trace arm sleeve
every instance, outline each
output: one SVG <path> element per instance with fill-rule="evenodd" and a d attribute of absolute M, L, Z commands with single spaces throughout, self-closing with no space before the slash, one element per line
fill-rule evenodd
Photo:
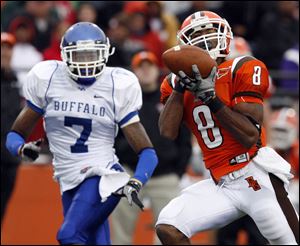
<path fill-rule="evenodd" d="M 10 131 L 7 135 L 6 142 L 6 147 L 10 153 L 14 156 L 18 156 L 18 153 L 19 149 L 25 142 L 24 138 L 18 133 L 14 131 Z"/>
<path fill-rule="evenodd" d="M 123 86 L 121 89 L 117 89 L 116 92 L 116 120 L 120 128 L 121 127 L 122 128 L 128 125 L 139 121 L 138 111 L 139 111 L 142 105 L 142 93 L 141 88 L 137 77 L 133 74 L 132 73 L 127 76 L 123 78 L 128 80 L 127 81 L 127 86 Z M 122 84 L 122 81 L 118 81 L 121 82 Z"/>
<path fill-rule="evenodd" d="M 143 185 L 150 179 L 158 163 L 158 158 L 154 149 L 155 148 L 146 148 L 142 150 L 139 155 L 139 160 L 137 164 L 135 172 L 133 177 L 138 180 L 141 181 Z"/>
<path fill-rule="evenodd" d="M 29 107 L 38 113 L 43 114 L 44 114 L 44 110 L 46 105 L 45 100 L 45 95 L 47 88 L 48 81 L 43 81 L 45 80 L 41 79 L 37 72 L 38 67 L 36 66 L 31 69 L 32 70 L 28 73 L 26 81 L 23 86 L 23 93 L 25 98 L 27 102 L 27 106 Z"/>
<path fill-rule="evenodd" d="M 254 60 L 249 61 L 245 62 L 237 71 L 234 79 L 233 84 L 232 104 L 234 105 L 242 102 L 253 103 L 257 103 L 262 104 L 267 91 L 269 86 L 269 74 L 265 64 L 255 58 Z"/>

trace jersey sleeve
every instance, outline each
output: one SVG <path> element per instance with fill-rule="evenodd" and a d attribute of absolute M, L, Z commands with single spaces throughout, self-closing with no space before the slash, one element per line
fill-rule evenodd
<path fill-rule="evenodd" d="M 36 112 L 40 114 L 44 114 L 46 103 L 45 96 L 50 79 L 49 71 L 53 71 L 57 67 L 56 63 L 45 62 L 41 62 L 36 65 L 32 68 L 28 74 L 25 82 L 23 85 L 23 93 L 27 103 L 28 108 L 29 107 Z"/>
<path fill-rule="evenodd" d="M 132 73 L 122 68 L 122 71 L 117 72 L 115 76 L 120 75 L 116 82 L 123 83 L 120 87 L 116 88 L 115 102 L 116 106 L 116 120 L 120 128 L 122 128 L 128 125 L 139 121 L 138 112 L 142 106 L 142 93 L 140 85 L 138 80 L 136 76 Z"/>
<path fill-rule="evenodd" d="M 161 84 L 160 89 L 161 94 L 160 98 L 160 102 L 163 104 L 165 104 L 171 94 L 173 89 L 171 85 L 170 86 L 169 76 L 167 76 L 167 78 L 166 76 Z"/>
<path fill-rule="evenodd" d="M 232 103 L 233 105 L 237 104 L 241 102 L 256 103 L 262 104 L 267 92 L 269 85 L 269 74 L 267 69 L 264 63 L 256 59 L 254 59 L 244 63 L 236 72 L 235 77 L 233 82 Z"/>

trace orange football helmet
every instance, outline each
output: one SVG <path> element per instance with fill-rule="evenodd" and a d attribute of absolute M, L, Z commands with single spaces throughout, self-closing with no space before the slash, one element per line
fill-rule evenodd
<path fill-rule="evenodd" d="M 229 54 L 230 50 L 230 41 L 234 38 L 230 26 L 226 20 L 215 13 L 210 11 L 198 11 L 191 15 L 186 18 L 183 23 L 177 35 L 180 44 L 195 45 L 207 50 L 210 55 L 213 59 L 217 59 L 219 57 L 225 57 Z M 204 34 L 196 37 L 192 35 L 199 31 L 206 30 L 209 29 L 214 29 L 216 32 Z M 218 41 L 216 47 L 212 47 L 212 39 Z"/>

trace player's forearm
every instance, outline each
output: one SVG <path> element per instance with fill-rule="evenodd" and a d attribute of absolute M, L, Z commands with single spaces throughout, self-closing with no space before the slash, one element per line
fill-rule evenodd
<path fill-rule="evenodd" d="M 13 124 L 11 131 L 7 134 L 6 143 L 6 147 L 13 156 L 17 156 L 21 153 L 19 153 L 20 149 L 25 142 L 39 118 L 42 116 L 40 115 L 29 108 L 25 106 L 23 110 L 22 110 Z"/>
<path fill-rule="evenodd" d="M 175 140 L 178 135 L 179 128 L 182 120 L 183 114 L 183 94 L 175 91 L 173 91 L 166 103 L 163 110 L 160 115 L 159 120 L 159 124 L 160 134 L 163 136 Z"/>
<path fill-rule="evenodd" d="M 244 147 L 249 148 L 250 148 L 258 141 L 259 133 L 257 129 L 249 119 L 244 115 L 240 113 L 230 109 L 229 107 L 225 106 L 224 106 L 216 112 L 214 114 L 222 126 L 231 133 L 233 137 L 239 141 Z"/>
<path fill-rule="evenodd" d="M 133 177 L 140 182 L 144 184 L 150 179 L 158 163 L 158 159 L 156 153 L 150 140 L 143 126 L 140 122 L 136 122 L 127 126 L 122 129 L 125 136 L 128 142 L 133 149 L 138 153 L 139 157 L 135 173 Z"/>
<path fill-rule="evenodd" d="M 25 143 L 25 139 L 19 133 L 12 131 L 11 131 L 7 134 L 6 141 L 6 147 L 9 152 L 14 156 L 18 156 L 19 154 L 19 150 L 21 146 Z"/>
<path fill-rule="evenodd" d="M 151 177 L 158 163 L 158 158 L 154 149 L 155 148 L 145 148 L 147 149 L 143 149 L 139 154 L 139 159 L 136 168 L 133 178 L 137 179 L 139 181 L 144 185 Z"/>
<path fill-rule="evenodd" d="M 40 119 L 41 115 L 32 110 L 28 107 L 24 107 L 13 124 L 11 130 L 17 132 L 23 136 L 25 140 L 28 138 L 35 126 L 39 119 Z"/>

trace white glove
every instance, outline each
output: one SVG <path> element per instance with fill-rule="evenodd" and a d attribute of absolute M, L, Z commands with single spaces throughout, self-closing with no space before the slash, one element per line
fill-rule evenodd
<path fill-rule="evenodd" d="M 196 97 L 197 98 L 202 100 L 205 104 L 209 102 L 215 95 L 215 83 L 217 71 L 217 68 L 215 67 L 212 68 L 211 72 L 208 77 L 203 79 L 197 66 L 196 64 L 192 65 L 192 70 L 195 78 L 191 78 L 186 75 L 183 71 L 179 71 L 180 83 L 184 88 L 192 92 L 193 92 Z"/>
<path fill-rule="evenodd" d="M 131 178 L 126 185 L 114 193 L 115 195 L 124 196 L 126 197 L 130 205 L 131 206 L 132 206 L 132 202 L 136 204 L 142 211 L 144 207 L 144 206 L 140 200 L 138 194 L 142 187 L 142 183 L 138 180 L 133 178 Z"/>
<path fill-rule="evenodd" d="M 19 154 L 24 161 L 29 161 L 33 162 L 34 161 L 38 158 L 41 148 L 40 146 L 43 140 L 44 139 L 39 139 L 39 140 L 26 143 L 21 146 L 19 150 Z"/>

